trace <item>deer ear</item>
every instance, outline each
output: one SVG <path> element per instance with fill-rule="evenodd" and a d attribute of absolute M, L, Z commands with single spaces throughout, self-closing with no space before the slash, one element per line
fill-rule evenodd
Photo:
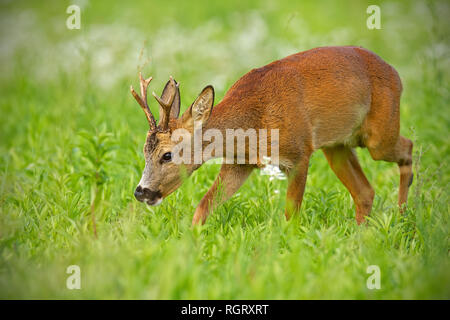
<path fill-rule="evenodd" d="M 190 128 L 194 128 L 194 122 L 206 123 L 210 116 L 214 102 L 214 89 L 211 85 L 207 85 L 202 91 L 196 99 L 192 104 L 189 109 L 185 111 L 182 117 L 182 122 L 185 127 Z"/>
<path fill-rule="evenodd" d="M 210 85 L 205 87 L 193 103 L 190 108 L 190 114 L 192 122 L 199 122 L 206 123 L 210 116 L 214 102 L 214 88 Z"/>
<path fill-rule="evenodd" d="M 170 85 L 170 79 L 166 84 L 160 97 L 163 101 L 167 101 L 172 94 L 172 90 L 176 90 L 174 99 L 173 100 L 170 113 L 170 118 L 174 118 L 177 119 L 179 115 L 180 109 L 180 93 L 179 88 L 178 86 L 174 88 L 174 87 Z M 164 111 L 162 107 L 160 106 L 159 110 L 159 114 L 162 115 Z M 178 84 L 175 79 L 174 81 L 177 86 Z M 161 120 L 161 115 L 160 118 Z"/>

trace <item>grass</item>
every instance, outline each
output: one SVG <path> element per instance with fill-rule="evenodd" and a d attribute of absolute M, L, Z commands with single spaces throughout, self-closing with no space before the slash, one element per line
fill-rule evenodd
<path fill-rule="evenodd" d="M 401 1 L 381 2 L 382 30 L 368 30 L 365 25 L 367 4 L 360 1 L 335 2 L 328 1 L 282 2 L 228 1 L 135 3 L 111 5 L 109 1 L 81 2 L 82 30 L 66 30 L 66 3 L 52 2 L 45 4 L 17 1 L 1 4 L 0 103 L 2 122 L 0 134 L 0 298 L 195 299 L 450 299 L 448 170 L 449 139 L 449 5 L 445 1 L 405 3 Z M 399 177 L 396 165 L 371 160 L 366 150 L 358 150 L 362 167 L 377 192 L 368 226 L 357 226 L 354 217 L 354 206 L 349 194 L 329 168 L 322 154 L 318 151 L 312 158 L 302 210 L 298 216 L 287 223 L 283 215 L 287 181 L 272 180 L 256 171 L 235 196 L 212 214 L 204 226 L 192 229 L 190 224 L 195 207 L 215 179 L 219 165 L 204 165 L 160 206 L 149 208 L 134 200 L 133 193 L 144 165 L 142 149 L 147 128 L 145 117 L 128 92 L 130 83 L 137 84 L 137 70 L 155 76 L 150 89 L 160 92 L 170 73 L 181 83 L 182 110 L 186 109 L 206 83 L 214 84 L 218 102 L 233 82 L 249 70 L 292 53 L 319 45 L 362 45 L 376 52 L 398 70 L 404 84 L 401 111 L 401 133 L 415 141 L 415 180 L 410 191 L 409 206 L 404 216 L 399 214 L 396 205 Z M 76 264 L 81 268 L 81 290 L 66 289 L 67 267 Z M 381 290 L 369 290 L 366 285 L 369 265 L 378 265 L 381 272 Z M 95 215 L 96 237 L 93 228 L 92 211 Z"/>

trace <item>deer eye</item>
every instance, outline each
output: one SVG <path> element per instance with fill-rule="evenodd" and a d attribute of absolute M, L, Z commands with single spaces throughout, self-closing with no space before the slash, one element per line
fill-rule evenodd
<path fill-rule="evenodd" d="M 171 152 L 165 152 L 167 153 L 163 154 L 162 159 L 162 161 L 166 162 L 171 161 L 172 157 L 172 156 Z"/>

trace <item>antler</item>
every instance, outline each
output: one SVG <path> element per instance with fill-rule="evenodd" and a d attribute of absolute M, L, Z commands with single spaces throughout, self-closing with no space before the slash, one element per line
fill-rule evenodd
<path fill-rule="evenodd" d="M 172 92 L 168 91 L 170 92 L 168 97 L 167 102 L 164 101 L 153 92 L 152 94 L 160 105 L 163 111 L 160 115 L 160 125 L 163 130 L 167 129 L 168 127 L 168 121 L 169 123 L 171 108 L 179 85 L 180 84 L 175 82 L 172 76 L 170 76 L 170 84 L 172 87 Z"/>
<path fill-rule="evenodd" d="M 133 88 L 134 87 L 130 86 L 130 90 L 132 94 L 141 107 L 144 111 L 146 115 L 148 122 L 149 122 L 150 130 L 155 130 L 156 128 L 156 122 L 154 117 L 151 112 L 147 102 L 147 88 L 152 79 L 152 77 L 145 79 L 143 78 L 141 73 L 139 73 L 140 85 L 141 96 L 139 96 Z"/>

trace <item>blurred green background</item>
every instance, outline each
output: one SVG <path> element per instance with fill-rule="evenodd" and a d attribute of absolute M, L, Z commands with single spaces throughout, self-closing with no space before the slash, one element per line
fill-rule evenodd
<path fill-rule="evenodd" d="M 208 1 L 1 1 L 0 26 L 0 178 L 0 298 L 236 299 L 399 299 L 450 298 L 449 229 L 448 187 L 450 174 L 447 164 L 449 152 L 449 2 L 443 1 Z M 148 208 L 134 200 L 133 191 L 139 180 L 144 163 L 142 148 L 148 126 L 144 115 L 129 93 L 130 84 L 137 86 L 138 70 L 154 78 L 149 89 L 160 93 L 170 74 L 181 83 L 182 112 L 186 109 L 205 85 L 212 84 L 216 90 L 216 103 L 237 79 L 250 70 L 299 51 L 327 45 L 360 45 L 375 52 L 399 71 L 404 87 L 401 108 L 401 133 L 415 142 L 415 181 L 410 191 L 409 208 L 403 217 L 396 208 L 399 175 L 396 165 L 371 160 L 366 150 L 357 150 L 362 166 L 376 193 L 372 215 L 367 226 L 359 227 L 355 224 L 353 203 L 347 191 L 334 175 L 320 152 L 313 156 L 301 214 L 287 223 L 283 215 L 286 184 L 255 172 L 235 196 L 211 215 L 205 226 L 191 229 L 190 224 L 195 207 L 214 180 L 219 165 L 204 165 L 159 207 Z M 77 4 L 81 9 L 81 30 L 70 30 L 66 28 L 67 6 Z M 381 30 L 368 30 L 366 8 L 374 3 L 381 8 Z M 379 265 L 381 272 L 381 290 L 369 290 L 366 285 L 368 265 Z M 66 289 L 68 265 L 79 265 L 81 270 L 81 290 Z M 92 211 L 96 217 L 97 238 L 93 232 Z M 156 117 L 156 104 L 149 100 Z"/>

